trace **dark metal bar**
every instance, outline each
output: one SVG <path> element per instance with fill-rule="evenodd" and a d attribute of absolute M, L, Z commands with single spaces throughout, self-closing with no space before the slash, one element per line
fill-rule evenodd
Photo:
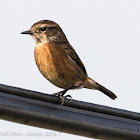
<path fill-rule="evenodd" d="M 41 93 L 22 89 L 3 85 L 0 85 L 0 119 L 8 120 L 10 121 L 33 126 L 55 130 L 72 134 L 79 135 L 87 137 L 102 139 L 107 140 L 111 139 L 116 140 L 130 139 L 136 140 L 140 140 L 140 114 L 128 111 L 97 105 L 83 102 L 66 100 L 63 106 L 58 104 L 60 104 L 60 98 L 50 95 L 45 95 Z"/>
<path fill-rule="evenodd" d="M 94 112 L 96 112 L 111 115 L 121 117 L 137 120 L 139 120 L 140 122 L 140 113 L 132 112 L 115 108 L 108 107 L 106 106 L 98 105 L 91 103 L 84 102 L 80 101 L 72 100 L 73 101 L 65 99 L 63 106 L 67 106 L 79 109 L 86 110 Z M 0 85 L 0 92 L 3 92 L 12 95 L 14 95 L 27 98 L 43 101 L 55 104 L 61 104 L 61 102 L 60 98 L 51 95 L 38 92 L 24 89 L 19 88 L 5 85 L 1 84 Z"/>

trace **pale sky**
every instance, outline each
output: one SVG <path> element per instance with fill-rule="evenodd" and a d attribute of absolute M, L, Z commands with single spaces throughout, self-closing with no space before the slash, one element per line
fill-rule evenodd
<path fill-rule="evenodd" d="M 5 0 L 0 2 L 0 15 L 1 19 L 0 26 L 1 49 L 0 54 L 0 62 L 1 66 L 0 71 L 0 83 L 4 84 L 28 89 L 48 93 L 53 93 L 61 90 L 50 83 L 40 74 L 34 60 L 34 53 L 35 41 L 29 36 L 20 34 L 21 32 L 29 29 L 33 23 L 43 19 L 56 21 L 60 25 L 67 37 L 70 43 L 75 49 L 85 66 L 89 76 L 115 93 L 118 98 L 114 101 L 109 98 L 100 92 L 93 90 L 84 89 L 71 91 L 68 92 L 74 99 L 113 107 L 138 112 L 140 112 L 140 84 L 140 27 L 140 0 L 68 0 L 26 0 Z M 65 139 L 69 140 L 73 138 L 80 140 L 88 140 L 88 138 L 67 134 L 19 124 L 6 121 L 0 120 L 0 139 L 7 140 L 25 140 L 39 140 L 37 139 L 46 140 L 46 139 L 53 140 L 60 140 Z M 2 136 L 2 132 L 7 134 L 16 133 L 24 134 L 33 133 L 37 135 L 39 133 L 56 135 L 58 136 Z"/>

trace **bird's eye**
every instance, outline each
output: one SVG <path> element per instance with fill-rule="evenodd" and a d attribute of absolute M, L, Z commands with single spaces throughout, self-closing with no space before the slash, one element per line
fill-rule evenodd
<path fill-rule="evenodd" d="M 47 28 L 45 27 L 41 27 L 40 30 L 41 31 L 43 32 L 47 30 Z"/>

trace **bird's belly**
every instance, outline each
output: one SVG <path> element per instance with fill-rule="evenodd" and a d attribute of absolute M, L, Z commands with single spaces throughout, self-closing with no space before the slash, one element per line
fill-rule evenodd
<path fill-rule="evenodd" d="M 66 89 L 71 87 L 75 85 L 81 84 L 85 79 L 85 75 L 81 75 L 81 69 L 74 67 L 68 59 L 67 55 L 61 50 L 53 48 L 50 46 L 44 46 L 36 48 L 35 49 L 35 57 L 36 63 L 39 69 L 43 76 L 53 84 L 57 86 L 58 87 Z"/>

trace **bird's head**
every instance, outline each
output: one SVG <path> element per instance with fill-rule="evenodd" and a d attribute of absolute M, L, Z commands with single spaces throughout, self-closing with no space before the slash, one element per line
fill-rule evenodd
<path fill-rule="evenodd" d="M 48 20 L 42 20 L 32 25 L 32 28 L 31 26 L 30 30 L 22 32 L 21 34 L 27 34 L 32 35 L 32 36 L 34 39 L 36 43 L 36 44 L 41 43 L 45 44 L 46 43 L 54 42 L 56 43 L 67 42 L 67 41 L 66 37 L 64 33 L 58 24 L 52 21 Z"/>

